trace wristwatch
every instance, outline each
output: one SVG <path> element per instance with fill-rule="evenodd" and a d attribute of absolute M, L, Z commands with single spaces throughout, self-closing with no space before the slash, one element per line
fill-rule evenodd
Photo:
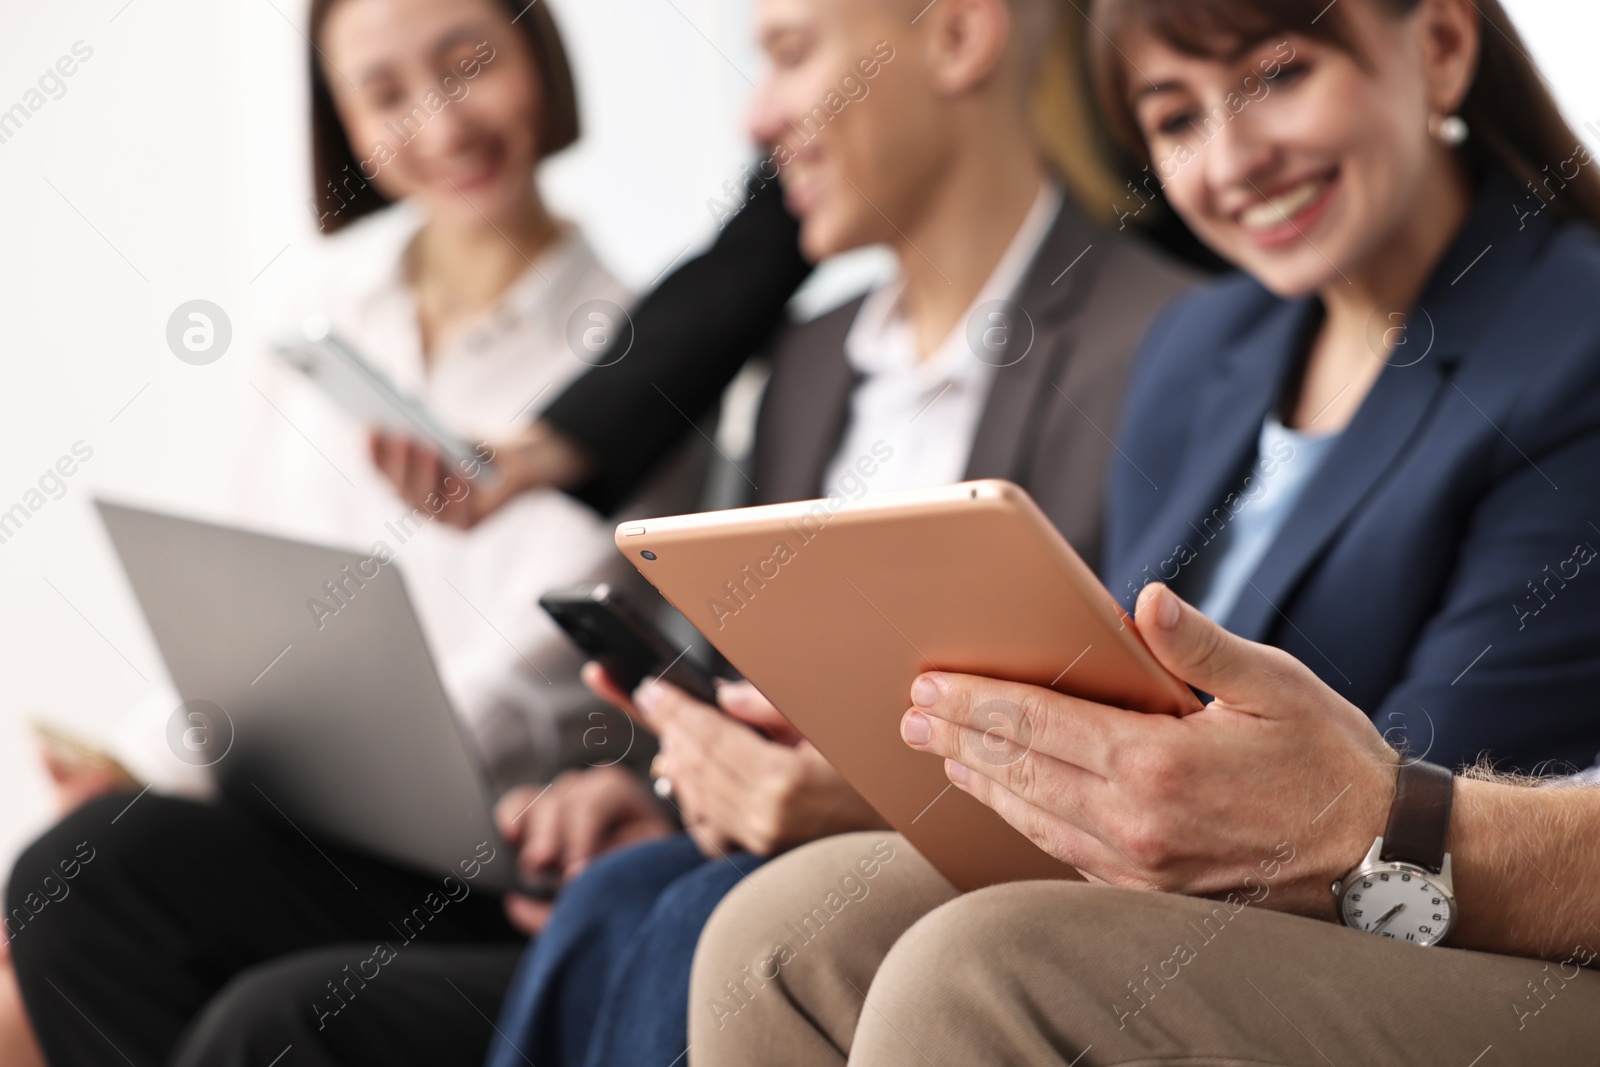
<path fill-rule="evenodd" d="M 1383 937 L 1426 945 L 1437 944 L 1447 936 L 1456 919 L 1450 855 L 1445 851 L 1455 776 L 1445 767 L 1419 761 L 1403 764 L 1399 770 L 1396 793 L 1384 835 L 1377 838 L 1360 864 L 1332 886 L 1340 921 L 1347 926 Z"/>

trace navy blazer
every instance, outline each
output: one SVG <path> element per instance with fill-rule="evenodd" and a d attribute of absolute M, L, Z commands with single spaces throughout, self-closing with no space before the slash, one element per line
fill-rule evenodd
<path fill-rule="evenodd" d="M 1283 647 L 1368 714 L 1392 741 L 1445 766 L 1463 765 L 1484 754 L 1526 771 L 1550 759 L 1587 767 L 1600 749 L 1600 286 L 1600 235 L 1586 225 L 1527 215 L 1523 191 L 1506 176 L 1486 181 L 1468 219 L 1433 274 L 1408 322 L 1408 334 L 1309 484 L 1223 624 L 1241 636 Z M 1232 276 L 1175 302 L 1147 333 L 1129 388 L 1109 480 L 1106 582 L 1130 610 L 1144 583 L 1166 579 L 1179 593 L 1219 522 L 1206 525 L 1255 462 L 1259 430 L 1300 368 L 1322 308 L 1316 297 L 1282 301 L 1248 278 Z"/>

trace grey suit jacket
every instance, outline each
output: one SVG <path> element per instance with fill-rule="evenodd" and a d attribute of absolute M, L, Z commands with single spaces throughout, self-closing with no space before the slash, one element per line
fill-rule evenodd
<path fill-rule="evenodd" d="M 965 471 L 965 478 L 1006 478 L 1024 487 L 1091 566 L 1098 567 L 1102 532 L 1103 492 L 1126 375 L 1143 330 L 1159 308 L 1199 277 L 1130 238 L 1094 224 L 1067 198 L 1018 288 L 1008 365 L 997 367 Z M 861 305 L 859 298 L 810 322 L 781 329 L 772 346 L 772 374 L 762 401 L 754 451 L 754 503 L 773 503 L 814 498 L 822 494 L 822 479 L 847 429 L 851 394 L 859 379 L 844 355 L 844 341 Z"/>

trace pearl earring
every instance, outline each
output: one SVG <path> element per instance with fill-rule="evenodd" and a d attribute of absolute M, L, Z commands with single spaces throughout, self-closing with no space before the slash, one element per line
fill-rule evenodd
<path fill-rule="evenodd" d="M 1456 147 L 1464 143 L 1469 137 L 1469 126 L 1458 114 L 1442 117 L 1436 117 L 1430 120 L 1430 131 L 1436 139 L 1447 146 Z"/>

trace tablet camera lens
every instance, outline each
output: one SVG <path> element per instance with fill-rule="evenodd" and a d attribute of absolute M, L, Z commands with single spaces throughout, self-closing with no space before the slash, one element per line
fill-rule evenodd
<path fill-rule="evenodd" d="M 653 561 L 657 559 L 656 555 L 653 551 L 645 550 L 640 553 L 645 560 Z"/>

